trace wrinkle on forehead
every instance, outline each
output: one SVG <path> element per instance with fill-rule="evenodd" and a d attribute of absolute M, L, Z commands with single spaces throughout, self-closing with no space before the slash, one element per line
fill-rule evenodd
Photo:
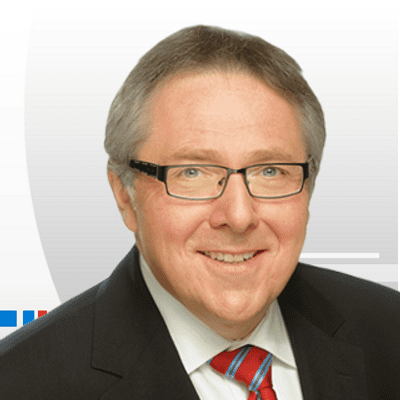
<path fill-rule="evenodd" d="M 185 145 L 174 152 L 168 157 L 170 160 L 178 162 L 185 160 L 201 161 L 203 162 L 216 161 L 221 160 L 221 154 L 217 149 L 203 148 L 199 148 L 197 149 L 192 146 Z M 253 164 L 257 162 L 297 162 L 298 160 L 294 159 L 292 154 L 283 150 L 283 149 L 271 147 L 267 149 L 261 149 L 250 152 L 245 155 L 245 162 Z"/>

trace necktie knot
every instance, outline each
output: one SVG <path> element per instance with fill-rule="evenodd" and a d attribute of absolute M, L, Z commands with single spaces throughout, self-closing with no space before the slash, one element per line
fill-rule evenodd
<path fill-rule="evenodd" d="M 245 383 L 250 392 L 249 400 L 257 399 L 266 400 L 276 400 L 276 394 L 272 388 L 271 371 L 272 355 L 263 349 L 251 345 L 247 345 L 233 351 L 227 351 L 220 353 L 208 362 L 210 366 L 220 373 L 225 375 L 229 379 Z"/>

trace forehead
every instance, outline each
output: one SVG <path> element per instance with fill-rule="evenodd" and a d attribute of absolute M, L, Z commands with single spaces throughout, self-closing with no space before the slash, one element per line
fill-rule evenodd
<path fill-rule="evenodd" d="M 150 136 L 139 155 L 155 162 L 176 161 L 195 158 L 209 160 L 216 158 L 229 162 L 236 157 L 247 162 L 252 154 L 257 158 L 278 158 L 274 161 L 303 161 L 305 151 L 298 125 L 295 108 L 286 99 L 258 79 L 243 73 L 210 73 L 187 74 L 173 77 L 161 86 L 152 96 L 149 102 L 148 109 Z"/>

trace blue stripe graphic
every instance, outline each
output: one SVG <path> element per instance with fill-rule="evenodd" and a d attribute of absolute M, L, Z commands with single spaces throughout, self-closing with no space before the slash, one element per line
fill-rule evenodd
<path fill-rule="evenodd" d="M 23 325 L 25 325 L 35 319 L 34 312 L 34 310 L 24 310 L 23 313 Z"/>
<path fill-rule="evenodd" d="M 272 356 L 273 355 L 269 354 L 268 355 L 263 362 L 257 371 L 250 385 L 249 386 L 249 390 L 252 391 L 256 391 L 262 382 L 266 375 L 271 364 L 272 360 Z"/>
<path fill-rule="evenodd" d="M 230 379 L 234 379 L 236 372 L 240 365 L 251 349 L 252 346 L 244 346 L 239 352 L 234 359 L 230 365 L 225 375 Z"/>
<path fill-rule="evenodd" d="M 17 325 L 17 311 L 15 310 L 0 310 L 0 327 L 16 327 Z"/>

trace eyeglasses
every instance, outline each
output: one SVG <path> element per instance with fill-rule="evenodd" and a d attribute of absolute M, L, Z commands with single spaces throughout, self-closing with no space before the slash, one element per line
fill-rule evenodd
<path fill-rule="evenodd" d="M 220 166 L 195 164 L 162 166 L 137 160 L 130 160 L 129 166 L 164 183 L 168 194 L 173 197 L 191 200 L 206 200 L 218 198 L 223 194 L 230 176 L 235 173 L 239 173 L 243 175 L 246 186 L 250 195 L 257 198 L 270 199 L 282 198 L 294 195 L 302 191 L 305 179 L 309 177 L 308 163 L 277 163 L 259 164 L 236 170 Z"/>

